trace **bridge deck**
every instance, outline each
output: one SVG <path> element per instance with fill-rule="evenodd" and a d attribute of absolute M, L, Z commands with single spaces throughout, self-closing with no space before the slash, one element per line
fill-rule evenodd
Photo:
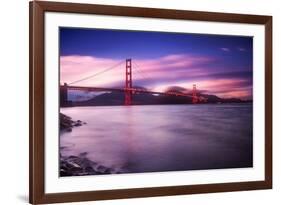
<path fill-rule="evenodd" d="M 109 88 L 95 87 L 77 86 L 66 86 L 67 89 L 74 90 L 92 91 L 111 91 L 124 92 L 131 91 L 134 93 L 144 93 L 155 94 L 162 95 L 179 96 L 188 97 L 192 97 L 192 94 L 188 94 L 175 92 L 169 91 L 171 92 L 161 92 L 148 90 L 144 89 L 136 88 Z M 64 87 L 63 85 L 62 87 Z"/>

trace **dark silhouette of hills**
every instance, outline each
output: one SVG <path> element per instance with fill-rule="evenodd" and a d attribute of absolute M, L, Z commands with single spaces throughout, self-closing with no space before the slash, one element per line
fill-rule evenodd
<path fill-rule="evenodd" d="M 150 105 L 173 104 L 191 104 L 192 102 L 192 97 L 169 96 L 161 95 L 155 95 L 147 93 L 137 93 L 133 94 L 133 105 Z M 125 95 L 123 92 L 108 92 L 103 94 L 102 94 L 92 98 L 92 99 L 84 101 L 76 102 L 71 102 L 70 101 L 69 106 L 105 106 L 124 105 L 124 101 Z M 206 102 L 200 102 L 203 103 L 238 103 L 247 102 L 237 98 L 230 98 L 226 99 L 220 98 L 215 95 L 199 94 L 199 98 L 200 97 L 208 98 Z"/>

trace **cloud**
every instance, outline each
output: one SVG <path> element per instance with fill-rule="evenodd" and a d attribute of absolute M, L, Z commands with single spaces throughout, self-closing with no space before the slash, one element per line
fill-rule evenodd
<path fill-rule="evenodd" d="M 147 80 L 151 80 L 151 83 L 158 81 L 164 81 L 168 82 L 177 81 L 180 79 L 184 79 L 191 78 L 201 75 L 207 75 L 208 73 L 204 67 L 206 65 L 212 63 L 215 59 L 208 57 L 179 54 L 177 55 L 170 55 L 155 59 L 151 60 L 135 60 L 135 64 L 133 61 L 133 65 L 136 65 L 136 70 L 146 74 Z"/>
<path fill-rule="evenodd" d="M 137 60 L 137 59 L 132 61 L 133 71 L 133 75 L 135 83 L 139 81 L 149 83 L 159 80 L 176 80 L 180 77 L 191 77 L 197 75 L 203 75 L 207 74 L 205 70 L 199 67 L 214 61 L 212 59 L 207 57 L 176 54 L 178 55 L 170 55 L 154 59 Z M 89 56 L 61 56 L 60 61 L 61 83 L 65 82 L 69 83 L 86 77 L 96 73 L 100 73 L 114 65 L 118 64 L 119 60 L 100 58 Z M 125 59 L 123 64 L 103 74 L 99 75 L 95 78 L 87 80 L 80 83 L 83 85 L 108 86 L 124 85 L 125 67 Z"/>
<path fill-rule="evenodd" d="M 223 47 L 219 49 L 225 52 L 229 52 L 231 50 L 229 48 Z"/>
<path fill-rule="evenodd" d="M 152 59 L 132 59 L 133 75 L 133 86 L 141 86 L 153 90 L 164 91 L 170 86 L 179 86 L 188 90 L 192 89 L 192 85 L 196 83 L 198 90 L 205 90 L 210 94 L 215 94 L 221 97 L 236 97 L 251 98 L 252 94 L 252 72 L 243 68 L 239 69 L 227 68 L 227 73 L 225 67 L 216 67 L 219 60 L 208 56 L 181 54 L 174 54 Z M 75 55 L 71 56 L 60 56 L 60 83 L 69 83 L 97 73 L 102 73 L 96 77 L 74 84 L 77 85 L 84 86 L 107 87 L 125 87 L 125 60 L 116 59 L 100 58 L 92 56 L 80 56 Z M 103 73 L 103 71 L 120 63 L 121 64 L 110 70 Z"/>
<path fill-rule="evenodd" d="M 70 83 L 77 80 L 84 78 L 93 74 L 101 72 L 113 66 L 113 65 L 117 65 L 120 61 L 111 59 L 93 57 L 91 56 L 61 56 L 60 59 L 60 72 L 61 80 L 60 78 L 61 83 Z M 102 74 L 95 78 L 84 81 L 78 84 L 84 86 L 88 85 L 101 86 L 106 86 L 107 84 L 111 84 L 118 83 L 121 79 L 115 77 L 121 74 L 121 66 L 117 66 L 120 67 L 113 70 L 108 75 Z"/>
<path fill-rule="evenodd" d="M 248 84 L 248 80 L 246 79 L 229 79 L 226 78 L 222 79 L 213 80 L 213 79 L 198 80 L 187 82 L 180 82 L 174 85 L 175 86 L 186 88 L 189 88 L 189 90 L 192 88 L 193 84 L 196 84 L 197 89 L 201 91 L 206 94 L 211 94 L 216 95 L 223 98 L 230 98 L 235 97 L 243 99 L 251 99 L 252 95 L 252 86 Z M 164 83 L 155 88 L 158 90 L 165 90 L 165 88 L 169 85 Z"/>

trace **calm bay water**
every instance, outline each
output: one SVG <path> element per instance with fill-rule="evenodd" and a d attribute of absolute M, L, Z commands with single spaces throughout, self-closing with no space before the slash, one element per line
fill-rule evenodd
<path fill-rule="evenodd" d="M 89 159 L 102 165 L 129 173 L 161 171 L 195 170 L 200 169 L 230 168 L 252 167 L 252 104 L 216 104 L 206 105 L 169 105 L 147 106 L 127 106 L 81 107 L 61 108 L 61 112 L 69 116 L 74 120 L 80 120 L 88 123 L 80 127 L 73 128 L 72 132 L 62 133 L 60 137 L 60 146 L 67 148 L 60 150 L 63 156 L 77 155 L 86 151 Z"/>

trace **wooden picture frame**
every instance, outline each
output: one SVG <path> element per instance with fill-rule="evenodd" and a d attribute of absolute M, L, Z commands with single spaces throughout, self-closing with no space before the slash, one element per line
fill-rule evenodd
<path fill-rule="evenodd" d="M 67 202 L 113 199 L 160 196 L 190 194 L 220 192 L 263 189 L 268 189 L 272 188 L 272 17 L 268 16 L 236 14 L 175 10 L 111 6 L 84 4 L 37 1 L 32 1 L 29 6 L 30 12 L 30 35 L 29 39 L 30 45 L 30 106 L 29 104 L 30 112 L 30 138 L 29 147 L 30 173 L 29 177 L 30 183 L 29 197 L 32 204 Z M 264 146 L 265 152 L 265 179 L 261 181 L 254 181 L 223 183 L 155 187 L 143 188 L 123 189 L 73 192 L 65 193 L 45 193 L 45 173 L 44 168 L 45 146 L 44 142 L 45 134 L 45 106 L 45 60 L 44 55 L 45 49 L 44 28 L 44 16 L 46 12 L 57 12 L 119 16 L 128 17 L 136 17 L 165 19 L 188 20 L 214 22 L 236 23 L 265 25 L 265 51 L 264 49 L 265 60 L 265 134 L 264 132 L 265 142 Z"/>

